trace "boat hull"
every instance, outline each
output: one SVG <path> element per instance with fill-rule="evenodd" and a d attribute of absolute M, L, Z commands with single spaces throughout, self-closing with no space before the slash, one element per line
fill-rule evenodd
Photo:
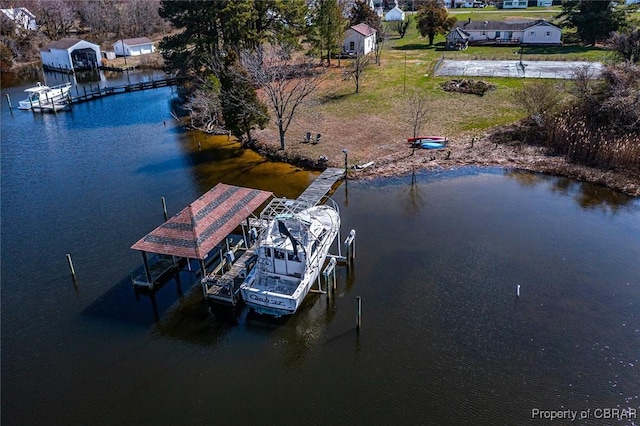
<path fill-rule="evenodd" d="M 328 208 L 323 211 L 329 216 L 325 221 L 333 226 L 325 227 L 326 235 L 318 247 L 314 255 L 306 267 L 303 275 L 298 279 L 295 288 L 290 284 L 297 278 L 289 276 L 284 276 L 265 271 L 258 265 L 247 276 L 241 287 L 241 294 L 245 303 L 257 313 L 277 317 L 294 314 L 300 306 L 309 292 L 312 285 L 318 278 L 319 272 L 324 264 L 330 248 L 337 235 L 340 224 L 340 219 L 336 210 Z M 312 208 L 321 211 L 327 206 L 317 206 Z"/>
<path fill-rule="evenodd" d="M 419 136 L 421 137 L 409 138 L 408 137 L 408 142 L 413 145 L 422 143 L 423 142 L 446 142 L 447 138 L 443 136 Z"/>
<path fill-rule="evenodd" d="M 18 102 L 18 109 L 25 110 L 29 110 L 37 108 L 44 109 L 50 109 L 59 110 L 64 108 L 60 106 L 62 101 L 66 100 L 71 89 L 71 83 L 67 83 L 52 87 L 39 85 L 35 87 L 25 90 L 30 96 L 25 99 Z"/>

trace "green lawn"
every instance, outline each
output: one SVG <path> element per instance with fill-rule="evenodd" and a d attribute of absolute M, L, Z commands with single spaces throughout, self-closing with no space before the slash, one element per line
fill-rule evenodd
<path fill-rule="evenodd" d="M 451 78 L 433 76 L 434 67 L 443 56 L 452 57 L 486 59 L 518 59 L 520 54 L 518 47 L 498 47 L 484 46 L 472 47 L 463 52 L 444 51 L 444 35 L 437 36 L 433 46 L 427 46 L 427 39 L 420 36 L 413 23 L 402 40 L 394 31 L 384 45 L 380 65 L 371 63 L 360 80 L 360 92 L 356 95 L 353 81 L 343 79 L 343 71 L 350 61 L 343 60 L 340 67 L 333 61 L 329 81 L 319 93 L 319 102 L 305 111 L 294 125 L 293 133 L 302 133 L 308 126 L 323 125 L 327 140 L 335 139 L 346 142 L 349 138 L 348 133 L 357 133 L 362 139 L 400 140 L 395 149 L 403 149 L 404 145 L 398 136 L 407 133 L 403 110 L 410 95 L 416 93 L 428 100 L 429 121 L 425 130 L 434 134 L 443 134 L 460 139 L 469 138 L 495 126 L 510 124 L 524 117 L 525 112 L 518 108 L 514 100 L 514 91 L 532 81 L 523 79 L 482 77 L 496 88 L 482 96 L 443 91 L 442 85 Z M 601 60 L 609 55 L 606 50 L 576 45 L 567 45 L 556 47 L 526 47 L 523 53 L 524 60 L 544 59 L 549 60 Z M 388 154 L 390 149 L 381 147 L 379 153 L 354 151 L 355 158 L 369 159 Z M 466 12 L 479 17 L 489 15 L 493 17 L 516 16 L 517 12 Z M 522 14 L 526 18 L 542 16 L 550 13 L 546 9 Z M 352 123 L 346 128 L 344 123 Z M 359 146 L 356 140 L 353 146 Z"/>

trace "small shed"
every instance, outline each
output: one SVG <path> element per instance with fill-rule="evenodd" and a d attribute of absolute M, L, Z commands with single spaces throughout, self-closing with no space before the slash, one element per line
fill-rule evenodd
<path fill-rule="evenodd" d="M 395 7 L 387 12 L 385 17 L 386 21 L 404 21 L 405 19 L 405 12 L 397 6 L 395 6 Z"/>
<path fill-rule="evenodd" d="M 149 38 L 145 37 L 140 37 L 138 38 L 122 39 L 115 42 L 113 45 L 114 50 L 117 56 L 136 56 L 153 53 L 155 50 L 153 43 Z"/>
<path fill-rule="evenodd" d="M 346 30 L 344 42 L 344 51 L 355 54 L 360 54 L 365 55 L 374 50 L 376 43 L 376 30 L 364 23 L 360 23 L 353 26 Z"/>
<path fill-rule="evenodd" d="M 463 50 L 468 48 L 469 35 L 462 30 L 458 27 L 455 27 L 450 33 L 446 35 L 446 48 L 449 50 Z"/>
<path fill-rule="evenodd" d="M 101 53 L 100 46 L 80 39 L 72 38 L 65 38 L 51 42 L 41 50 L 41 56 L 43 68 L 56 71 L 73 71 L 77 70 L 98 68 L 100 64 Z"/>

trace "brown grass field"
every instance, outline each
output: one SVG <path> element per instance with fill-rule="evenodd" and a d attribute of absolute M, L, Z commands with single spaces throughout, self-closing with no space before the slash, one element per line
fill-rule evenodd
<path fill-rule="evenodd" d="M 329 77 L 320 89 L 318 99 L 313 103 L 299 110 L 287 132 L 285 150 L 279 150 L 278 130 L 272 122 L 263 130 L 256 131 L 253 136 L 258 141 L 254 147 L 263 154 L 275 159 L 303 165 L 314 165 L 321 156 L 327 157 L 329 166 L 344 167 L 343 149 L 347 149 L 350 178 L 363 179 L 376 177 L 406 175 L 414 171 L 448 169 L 470 165 L 514 168 L 565 176 L 607 186 L 633 196 L 640 196 L 640 172 L 601 170 L 567 162 L 563 157 L 547 155 L 546 148 L 526 145 L 516 140 L 498 144 L 494 135 L 501 128 L 508 126 L 522 118 L 512 102 L 512 87 L 500 80 L 492 81 L 498 88 L 481 96 L 443 91 L 440 86 L 444 79 L 428 77 L 428 64 L 412 64 L 422 69 L 422 74 L 408 77 L 407 92 L 420 89 L 429 99 L 429 118 L 420 134 L 445 136 L 449 138 L 448 148 L 437 150 L 411 149 L 407 141 L 412 135 L 410 126 L 403 119 L 403 84 L 380 85 L 378 80 L 389 76 L 379 71 L 398 58 L 388 57 L 382 61 L 381 66 L 371 65 L 371 71 L 365 76 L 360 94 L 355 94 L 354 82 L 341 80 L 341 69 L 332 64 Z M 323 135 L 319 144 L 302 143 L 305 132 Z M 355 171 L 354 166 L 374 161 L 374 165 L 363 170 Z"/>

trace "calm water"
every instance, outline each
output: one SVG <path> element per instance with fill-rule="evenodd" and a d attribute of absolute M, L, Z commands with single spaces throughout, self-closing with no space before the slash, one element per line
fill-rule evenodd
<path fill-rule="evenodd" d="M 640 201 L 597 187 L 553 177 L 491 169 L 425 174 L 404 178 L 342 184 L 334 195 L 343 215 L 343 233 L 357 229 L 357 258 L 354 270 L 339 269 L 338 295 L 329 305 L 324 297 L 311 294 L 296 317 L 271 322 L 243 310 L 208 312 L 192 275 L 185 272 L 152 295 L 135 295 L 128 277 L 141 258 L 128 247 L 162 221 L 160 197 L 165 197 L 172 215 L 220 181 L 271 190 L 280 196 L 296 197 L 317 175 L 285 165 L 271 163 L 225 139 L 184 133 L 171 117 L 173 94 L 171 87 L 122 95 L 76 106 L 73 111 L 48 116 L 6 109 L 5 92 L 16 102 L 25 86 L 2 90 L 1 165 L 2 422 L 7 425 L 76 424 L 293 424 L 522 424 L 542 422 L 531 418 L 532 410 L 591 410 L 590 424 L 634 424 L 594 418 L 596 409 L 640 406 Z M 355 331 L 355 296 L 363 299 L 363 327 L 359 336 Z M 78 277 L 75 288 L 70 278 L 65 253 L 72 254 Z"/>

